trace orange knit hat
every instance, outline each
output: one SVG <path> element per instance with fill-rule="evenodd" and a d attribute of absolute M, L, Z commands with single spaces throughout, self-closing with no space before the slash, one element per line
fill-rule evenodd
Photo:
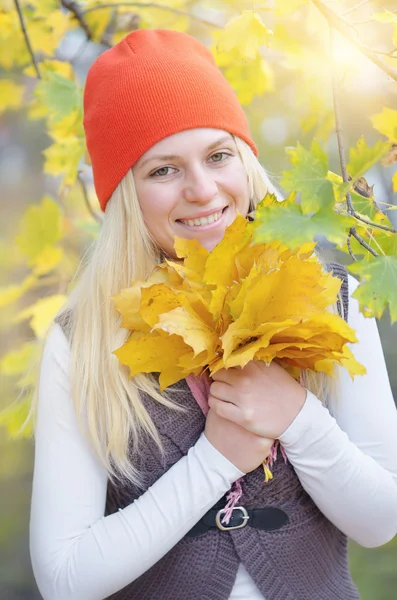
<path fill-rule="evenodd" d="M 257 149 L 251 137 L 245 116 L 234 92 L 216 65 L 210 51 L 193 37 L 183 33 L 167 30 L 138 30 L 129 34 L 120 42 L 97 58 L 88 72 L 84 95 L 84 124 L 87 146 L 92 163 L 95 187 L 102 211 L 117 186 L 128 171 L 147 150 L 163 138 L 183 130 L 204 127 L 224 130 L 245 140 L 257 155 Z"/>

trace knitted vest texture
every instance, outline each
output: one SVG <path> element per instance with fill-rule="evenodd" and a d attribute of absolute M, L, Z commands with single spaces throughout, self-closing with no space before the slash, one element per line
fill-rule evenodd
<path fill-rule="evenodd" d="M 265 485 L 262 466 L 246 475 L 242 483 L 243 494 L 239 504 L 249 509 L 276 505 L 289 515 L 289 523 L 278 530 L 262 531 L 248 526 L 240 530 L 230 531 L 211 530 L 197 537 L 185 537 L 143 575 L 108 599 L 115 600 L 227 600 L 231 594 L 240 562 L 243 564 L 266 600 L 359 600 L 360 596 L 351 578 L 348 563 L 347 538 L 319 510 L 303 488 L 291 464 L 279 458 L 273 468 L 274 479 Z M 180 392 L 175 396 L 188 412 L 179 413 L 162 406 L 146 394 L 142 394 L 142 400 L 158 429 L 166 453 L 162 457 L 155 443 L 149 438 L 144 439 L 139 453 L 133 456 L 134 463 L 142 475 L 144 483 L 140 490 L 134 484 L 114 485 L 108 483 L 106 515 L 114 513 L 130 504 L 152 485 L 196 443 L 205 426 L 205 417 L 184 380 L 171 387 Z M 341 265 L 330 263 L 326 267 L 343 280 L 340 311 L 347 320 L 348 302 L 347 273 Z M 215 506 L 221 508 L 225 505 L 225 496 Z"/>

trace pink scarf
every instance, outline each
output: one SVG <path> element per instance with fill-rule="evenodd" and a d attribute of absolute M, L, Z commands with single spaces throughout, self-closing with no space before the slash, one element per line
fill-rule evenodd
<path fill-rule="evenodd" d="M 186 378 L 189 387 L 195 399 L 203 412 L 204 416 L 207 416 L 209 409 L 208 404 L 208 400 L 211 382 L 211 378 L 205 373 L 200 376 L 190 375 Z M 241 476 L 233 485 L 227 496 L 227 503 L 224 508 L 225 512 L 221 522 L 227 525 L 229 522 L 234 508 L 240 499 L 242 494 L 242 490 L 241 483 L 243 479 Z"/>

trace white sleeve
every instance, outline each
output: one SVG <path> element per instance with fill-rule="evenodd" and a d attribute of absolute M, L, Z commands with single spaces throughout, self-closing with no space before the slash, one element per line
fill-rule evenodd
<path fill-rule="evenodd" d="M 356 376 L 353 382 L 345 369 L 340 369 L 341 389 L 339 401 L 333 411 L 335 419 L 313 394 L 308 393 L 306 402 L 298 416 L 280 438 L 287 455 L 303 486 L 326 517 L 348 536 L 363 546 L 376 547 L 390 541 L 397 533 L 397 413 L 390 386 L 376 323 L 374 319 L 366 319 L 359 311 L 358 302 L 350 296 L 349 309 L 349 323 L 356 332 L 359 343 L 350 345 L 354 355 L 367 369 L 366 376 Z M 349 276 L 349 286 L 354 292 L 357 282 Z"/>
<path fill-rule="evenodd" d="M 215 503 L 243 473 L 212 446 L 203 434 L 185 457 L 180 460 L 138 499 L 124 509 L 105 517 L 107 476 L 80 432 L 69 391 L 69 372 L 70 360 L 69 345 L 60 327 L 56 325 L 50 335 L 44 351 L 40 382 L 30 525 L 30 549 L 33 569 L 37 583 L 44 600 L 100 600 L 119 590 L 141 575 L 172 548 Z"/>

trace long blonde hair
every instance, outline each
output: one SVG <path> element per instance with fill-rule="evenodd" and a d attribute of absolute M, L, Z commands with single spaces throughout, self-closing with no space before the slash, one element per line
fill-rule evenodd
<path fill-rule="evenodd" d="M 82 429 L 112 482 L 129 480 L 140 485 L 140 475 L 134 466 L 134 456 L 138 449 L 141 437 L 145 433 L 152 437 L 162 452 L 161 442 L 156 428 L 141 399 L 140 391 L 144 391 L 157 401 L 175 410 L 181 410 L 172 394 L 160 394 L 156 379 L 150 375 L 141 375 L 130 379 L 127 368 L 121 365 L 112 352 L 123 344 L 130 333 L 121 327 L 121 319 L 114 307 L 111 297 L 131 284 L 133 279 L 146 279 L 155 265 L 162 260 L 159 249 L 151 238 L 144 222 L 137 195 L 131 169 L 118 186 L 107 205 L 105 216 L 99 238 L 83 261 L 79 271 L 78 283 L 71 294 L 67 305 L 58 316 L 58 321 L 68 327 L 71 347 L 71 388 L 74 405 Z M 251 202 L 251 211 L 268 191 L 280 195 L 248 145 L 239 138 L 235 138 L 240 157 L 247 173 Z M 313 373 L 307 373 L 306 384 L 317 396 L 323 399 L 329 396 L 329 378 Z"/>

